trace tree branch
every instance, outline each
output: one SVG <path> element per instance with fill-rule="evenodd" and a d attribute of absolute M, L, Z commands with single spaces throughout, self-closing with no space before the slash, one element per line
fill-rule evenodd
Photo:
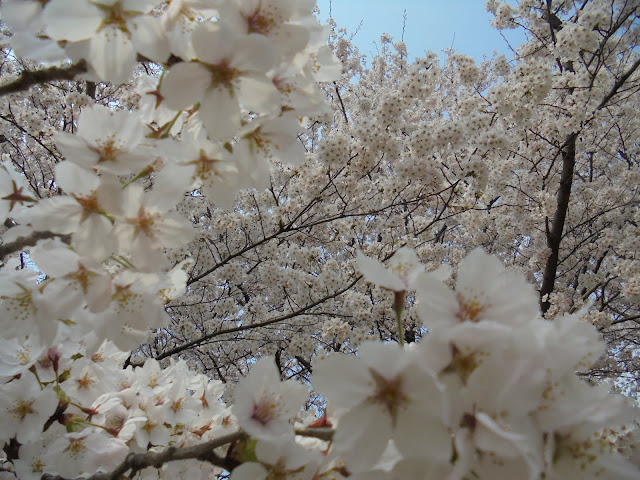
<path fill-rule="evenodd" d="M 640 65 L 640 58 L 633 63 L 633 64 L 616 82 L 610 91 L 603 99 L 599 105 L 596 110 L 599 110 L 605 107 L 609 100 L 614 96 L 615 96 L 620 88 L 627 80 L 637 69 Z"/>
<path fill-rule="evenodd" d="M 137 472 L 147 467 L 160 468 L 166 463 L 173 461 L 193 459 L 207 462 L 225 469 L 230 472 L 239 464 L 235 461 L 227 458 L 223 458 L 214 452 L 215 449 L 242 439 L 246 434 L 242 430 L 194 446 L 181 448 L 169 447 L 160 452 L 150 452 L 139 454 L 130 453 L 126 458 L 117 468 L 110 472 L 100 472 L 88 477 L 83 477 L 83 480 L 120 480 L 126 472 L 131 471 L 128 478 L 132 478 Z M 334 433 L 333 428 L 304 428 L 295 430 L 295 434 L 300 436 L 316 438 L 325 441 L 331 441 Z M 43 474 L 40 480 L 72 480 L 61 476 L 48 474 Z"/>
<path fill-rule="evenodd" d="M 17 79 L 7 84 L 0 86 L 0 96 L 24 91 L 35 85 L 58 80 L 73 80 L 77 75 L 87 72 L 87 67 L 85 59 L 79 62 L 66 67 L 53 67 L 46 69 L 34 71 L 24 69 Z"/>
<path fill-rule="evenodd" d="M 548 295 L 553 292 L 556 278 L 561 240 L 569 204 L 576 160 L 576 142 L 578 134 L 573 132 L 561 148 L 562 153 L 563 165 L 560 182 L 560 186 L 557 195 L 557 205 L 550 228 L 547 229 L 547 246 L 551 249 L 551 253 L 548 258 L 544 270 L 542 286 L 540 292 L 540 305 L 542 313 L 546 313 L 550 306 Z"/>
<path fill-rule="evenodd" d="M 59 234 L 46 231 L 44 232 L 34 232 L 30 235 L 26 237 L 19 237 L 15 241 L 4 245 L 0 245 L 0 261 L 4 260 L 5 257 L 13 253 L 22 251 L 25 247 L 34 246 L 40 240 L 55 238 L 60 238 L 61 241 L 68 244 L 71 240 L 71 235 Z"/>
<path fill-rule="evenodd" d="M 349 123 L 344 104 L 340 94 L 338 86 L 336 82 L 333 82 L 335 87 L 335 91 L 337 95 L 345 121 L 345 123 Z"/>
<path fill-rule="evenodd" d="M 183 448 L 169 447 L 160 452 L 151 452 L 140 454 L 130 453 L 122 463 L 113 471 L 104 473 L 100 472 L 86 478 L 86 480 L 119 480 L 127 471 L 131 470 L 131 479 L 135 473 L 148 467 L 160 468 L 164 464 L 172 461 L 194 459 L 205 461 L 229 471 L 233 469 L 236 465 L 214 453 L 214 449 L 241 439 L 245 434 L 242 430 L 201 444 Z M 57 475 L 44 474 L 40 479 L 44 480 L 71 480 Z"/>

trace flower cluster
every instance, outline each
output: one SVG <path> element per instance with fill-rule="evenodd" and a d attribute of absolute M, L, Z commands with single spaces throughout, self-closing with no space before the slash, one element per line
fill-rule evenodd
<path fill-rule="evenodd" d="M 616 175 L 635 186 L 638 176 L 634 155 L 609 138 L 611 117 L 635 131 L 633 108 L 618 108 L 592 124 L 606 125 L 608 134 L 593 133 L 597 147 L 576 156 L 576 134 L 615 94 L 606 89 L 631 77 L 589 78 L 589 70 L 572 64 L 601 49 L 598 18 L 609 10 L 590 5 L 562 30 L 525 0 L 516 7 L 493 0 L 487 3 L 501 29 L 514 26 L 517 18 L 529 18 L 537 39 L 554 38 L 544 49 L 525 45 L 526 58 L 511 69 L 502 57 L 479 65 L 467 56 L 451 53 L 444 67 L 433 53 L 408 64 L 406 46 L 383 35 L 382 54 L 365 73 L 349 43 L 333 33 L 330 40 L 344 65 L 337 63 L 309 0 L 49 0 L 4 0 L 2 18 L 16 31 L 10 43 L 18 54 L 50 64 L 72 60 L 72 72 L 83 73 L 87 95 L 68 91 L 61 109 L 70 111 L 70 121 L 47 120 L 34 113 L 3 117 L 34 152 L 44 148 L 56 159 L 46 182 L 17 174 L 18 160 L 4 154 L 0 166 L 0 220 L 5 223 L 3 253 L 29 252 L 7 261 L 0 271 L 0 441 L 5 455 L 0 475 L 34 480 L 44 475 L 87 477 L 99 472 L 129 473 L 130 478 L 336 479 L 638 478 L 639 471 L 630 461 L 631 423 L 639 412 L 605 382 L 593 386 L 578 378 L 606 353 L 597 329 L 614 324 L 609 313 L 589 311 L 591 295 L 609 305 L 617 296 L 638 297 L 636 190 L 597 195 L 585 183 L 604 187 Z M 468 244 L 502 245 L 531 280 L 541 280 L 533 266 L 559 256 L 552 243 L 559 202 L 548 183 L 567 169 L 572 153 L 566 135 L 573 139 L 573 168 L 581 182 L 572 193 L 584 201 L 583 218 L 605 219 L 621 227 L 598 238 L 598 224 L 574 220 L 575 249 L 593 248 L 584 265 L 566 267 L 579 302 L 566 287 L 542 296 L 543 317 L 538 296 L 523 274 Z M 125 82 L 135 73 L 135 85 L 120 97 L 96 96 L 97 82 Z M 537 112 L 555 100 L 558 123 L 548 126 Z M 607 274 L 598 271 L 613 246 L 622 260 Z M 614 151 L 624 162 L 598 159 L 601 149 Z M 316 82 L 340 79 L 345 82 L 324 91 Z M 618 290 L 605 299 L 605 287 L 619 276 Z M 524 141 L 508 140 L 508 131 L 525 130 Z M 345 87 L 354 73 L 360 75 L 358 89 Z M 517 216 L 490 214 L 508 205 Z M 611 10 L 622 19 L 631 14 L 626 6 Z M 147 340 L 151 328 L 154 336 L 137 354 L 128 352 Z M 529 252 L 535 243 L 549 245 L 549 251 Z M 334 112 L 325 105 L 324 92 L 334 98 Z M 573 265 L 570 252 L 559 262 Z M 629 59 L 625 49 L 612 56 Z M 441 267 L 444 258 L 458 268 Z"/>
<path fill-rule="evenodd" d="M 582 314 L 566 315 L 551 322 L 540 317 L 535 293 L 519 274 L 505 269 L 499 260 L 477 248 L 460 263 L 454 291 L 443 284 L 443 273 L 419 273 L 407 288 L 416 290 L 421 321 L 430 330 L 421 343 L 404 349 L 396 344 L 368 343 L 362 346 L 358 357 L 335 355 L 316 362 L 313 384 L 328 400 L 328 410 L 337 426 L 332 449 L 359 478 L 370 478 L 372 467 L 393 441 L 395 456 L 376 473 L 382 478 L 401 478 L 410 466 L 424 474 L 409 478 L 573 478 L 636 478 L 639 470 L 618 454 L 606 428 L 631 422 L 638 413 L 624 398 L 610 395 L 607 385 L 591 386 L 574 376 L 576 371 L 586 371 L 603 352 L 604 346 L 595 329 L 579 320 Z M 385 286 L 402 260 L 397 260 L 386 270 L 360 258 L 366 279 Z M 405 249 L 396 255 L 406 257 Z M 406 272 L 417 272 L 415 265 Z"/>

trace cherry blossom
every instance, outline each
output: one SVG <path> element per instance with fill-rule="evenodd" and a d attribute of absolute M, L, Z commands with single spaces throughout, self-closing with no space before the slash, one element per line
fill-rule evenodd
<path fill-rule="evenodd" d="M 411 290 L 417 277 L 424 269 L 415 252 L 411 249 L 402 246 L 394 255 L 388 263 L 388 269 L 381 262 L 368 258 L 360 251 L 357 252 L 357 261 L 358 267 L 367 280 L 384 288 L 396 292 Z"/>
<path fill-rule="evenodd" d="M 285 439 L 293 435 L 293 427 L 290 422 L 300 409 L 308 394 L 307 389 L 302 385 L 291 381 L 281 382 L 278 373 L 272 360 L 268 358 L 257 360 L 255 365 L 250 369 L 249 374 L 240 381 L 234 391 L 235 401 L 233 413 L 238 419 L 240 426 L 251 435 L 266 441 L 271 441 Z"/>
<path fill-rule="evenodd" d="M 99 78 L 103 80 L 121 83 L 126 81 L 131 74 L 138 53 L 156 62 L 163 62 L 169 56 L 169 43 L 162 30 L 158 19 L 147 14 L 159 3 L 155 0 L 103 0 L 91 2 L 84 0 L 53 0 L 46 5 L 43 14 L 47 34 L 56 40 L 77 43 L 83 42 L 87 57 Z"/>
<path fill-rule="evenodd" d="M 60 133 L 56 136 L 58 146 L 67 159 L 82 167 L 116 175 L 125 175 L 129 173 L 136 173 L 150 163 L 148 158 L 149 152 L 141 148 L 143 129 L 140 119 L 135 113 L 124 111 L 113 111 L 102 106 L 97 105 L 84 109 L 79 120 L 79 126 L 76 134 Z"/>
<path fill-rule="evenodd" d="M 450 457 L 449 433 L 440 418 L 443 399 L 440 385 L 434 378 L 421 372 L 413 363 L 411 354 L 396 344 L 366 343 L 360 349 L 359 358 L 336 356 L 317 362 L 314 371 L 314 386 L 328 398 L 331 406 L 341 412 L 334 442 L 335 449 L 355 471 L 361 471 L 374 462 L 386 448 L 388 441 L 392 436 L 400 452 L 412 455 L 418 454 L 426 455 L 438 462 L 446 462 Z M 429 398 L 428 404 L 421 402 L 425 398 Z M 376 418 L 374 423 L 367 419 Z"/>
<path fill-rule="evenodd" d="M 240 36 L 226 26 L 211 22 L 204 22 L 197 27 L 192 36 L 193 46 L 197 55 L 197 61 L 186 63 L 178 63 L 171 68 L 163 79 L 160 91 L 169 107 L 180 110 L 199 103 L 198 115 L 204 124 L 208 135 L 214 140 L 228 140 L 235 134 L 241 123 L 240 104 L 247 109 L 262 113 L 272 113 L 278 97 L 277 91 L 264 72 L 275 64 L 275 58 L 268 41 L 259 35 Z M 189 83 L 194 88 L 186 89 L 182 88 L 185 83 Z M 209 45 L 216 45 L 217 49 L 211 49 Z"/>
<path fill-rule="evenodd" d="M 480 249 L 475 249 L 459 265 L 455 293 L 451 291 L 441 282 L 441 278 L 432 274 L 421 275 L 416 281 L 416 289 L 421 300 L 420 315 L 426 326 L 430 328 L 444 328 L 448 325 L 469 325 L 478 323 L 486 319 L 499 324 L 512 325 L 524 322 L 536 317 L 538 313 L 538 304 L 533 289 L 518 275 L 505 269 L 499 260 L 488 255 Z M 493 282 L 487 283 L 486 278 L 491 278 Z M 512 301 L 517 298 L 517 302 Z"/>
<path fill-rule="evenodd" d="M 68 433 L 52 443 L 47 452 L 43 457 L 44 462 L 52 466 L 56 474 L 66 476 L 77 476 L 98 471 L 105 471 L 118 465 L 125 457 L 128 452 L 126 445 L 121 441 L 99 433 L 94 433 L 92 428 L 88 428 L 76 433 Z"/>
<path fill-rule="evenodd" d="M 58 400 L 54 392 L 50 389 L 41 390 L 36 382 L 24 380 L 15 380 L 4 385 L 0 393 L 0 426 L 2 430 L 2 440 L 6 442 L 15 435 L 20 442 L 24 443 L 40 439 L 43 423 L 53 414 L 58 404 Z"/>
<path fill-rule="evenodd" d="M 0 363 L 4 477 L 38 478 L 44 473 L 69 478 L 104 472 L 138 478 L 496 478 L 637 478 L 632 451 L 638 408 L 615 391 L 637 394 L 636 320 L 639 285 L 637 118 L 636 3 L 589 0 L 584 5 L 487 2 L 498 28 L 525 28 L 529 36 L 511 60 L 499 55 L 478 62 L 456 51 L 410 60 L 405 44 L 384 35 L 369 68 L 344 31 L 320 27 L 312 16 L 313 2 L 284 0 L 216 1 L 87 0 L 36 2 L 5 1 L 1 10 L 14 34 L 3 52 L 3 128 L 0 209 L 7 232 L 1 231 L 5 261 L 0 270 Z M 138 59 L 147 73 L 135 89 L 96 81 L 127 82 Z M 15 57 L 23 52 L 57 66 L 46 70 Z"/>

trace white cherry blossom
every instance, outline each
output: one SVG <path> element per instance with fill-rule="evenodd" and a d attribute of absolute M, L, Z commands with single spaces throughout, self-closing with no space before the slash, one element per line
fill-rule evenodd
<path fill-rule="evenodd" d="M 47 419 L 54 413 L 58 404 L 57 396 L 51 388 L 41 389 L 32 375 L 27 375 L 23 378 L 4 384 L 0 390 L 0 423 L 1 439 L 5 442 L 14 436 L 22 443 L 38 440 L 42 431 L 42 427 Z"/>
<path fill-rule="evenodd" d="M 46 33 L 57 41 L 83 42 L 87 44 L 87 59 L 101 80 L 124 83 L 132 73 L 138 54 L 157 62 L 164 62 L 169 54 L 169 45 L 158 18 L 146 15 L 159 3 L 155 0 L 52 0 L 46 6 L 43 13 L 43 18 L 47 25 Z"/>
<path fill-rule="evenodd" d="M 268 114 L 277 109 L 278 92 L 264 72 L 275 64 L 275 57 L 267 40 L 259 35 L 240 36 L 223 24 L 211 22 L 202 22 L 192 34 L 193 46 L 197 55 L 197 61 L 173 65 L 162 81 L 160 92 L 166 99 L 166 105 L 177 110 L 183 109 L 199 103 L 198 114 L 210 137 L 215 140 L 228 140 L 237 132 L 241 122 L 240 104 L 247 110 Z M 184 89 L 185 83 L 191 84 L 192 88 Z M 216 46 L 213 50 L 210 45 Z"/>
<path fill-rule="evenodd" d="M 367 280 L 386 289 L 396 292 L 401 292 L 415 289 L 414 284 L 418 276 L 424 269 L 415 251 L 406 247 L 399 248 L 391 259 L 387 262 L 387 266 L 381 262 L 365 256 L 359 249 L 356 254 L 356 259 L 358 268 Z"/>
<path fill-rule="evenodd" d="M 481 249 L 475 249 L 461 263 L 458 269 L 455 293 L 446 287 L 439 276 L 427 273 L 419 276 L 414 283 L 420 302 L 419 311 L 421 319 L 427 327 L 435 329 L 462 324 L 466 326 L 488 320 L 488 326 L 493 327 L 490 323 L 508 326 L 519 324 L 530 320 L 538 315 L 539 310 L 535 292 L 522 276 L 507 270 L 497 258 L 489 256 Z"/>
<path fill-rule="evenodd" d="M 330 406 L 335 409 L 339 419 L 334 444 L 336 454 L 344 458 L 352 471 L 363 471 L 379 457 L 392 437 L 400 453 L 411 455 L 424 455 L 436 461 L 446 461 L 451 456 L 449 433 L 441 418 L 444 399 L 440 385 L 435 378 L 422 372 L 413 362 L 413 354 L 396 344 L 366 343 L 360 349 L 359 358 L 336 355 L 317 362 L 314 368 L 313 386 L 328 398 Z M 429 401 L 423 402 L 426 397 Z"/>
<path fill-rule="evenodd" d="M 83 110 L 78 121 L 79 126 L 77 132 L 73 134 L 63 132 L 56 135 L 56 143 L 67 160 L 87 169 L 119 175 L 126 175 L 132 173 L 137 173 L 150 163 L 149 152 L 141 148 L 143 140 L 143 127 L 140 117 L 135 113 L 122 110 L 114 111 L 100 105 L 94 105 Z"/>
<path fill-rule="evenodd" d="M 87 428 L 80 432 L 74 433 L 68 433 L 52 443 L 43 458 L 46 463 L 51 466 L 51 471 L 63 476 L 68 477 L 85 475 L 99 471 L 107 471 L 114 468 L 123 461 L 129 451 L 125 443 L 115 438 L 110 438 L 106 435 L 101 433 L 94 433 L 92 428 Z"/>
<path fill-rule="evenodd" d="M 265 441 L 280 441 L 285 440 L 293 435 L 293 427 L 290 422 L 300 409 L 308 394 L 307 390 L 304 386 L 292 381 L 281 382 L 275 364 L 271 358 L 262 358 L 250 369 L 249 374 L 240 381 L 234 391 L 235 403 L 232 411 L 237 418 L 240 425 L 248 434 Z"/>

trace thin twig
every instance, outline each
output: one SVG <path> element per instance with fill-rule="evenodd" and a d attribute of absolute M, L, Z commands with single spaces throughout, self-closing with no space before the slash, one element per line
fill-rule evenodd
<path fill-rule="evenodd" d="M 363 276 L 357 276 L 354 280 L 341 289 L 322 298 L 293 312 L 257 323 L 239 326 L 221 330 L 207 334 L 179 346 L 173 348 L 155 357 L 156 360 L 160 360 L 181 352 L 187 349 L 200 344 L 211 339 L 225 334 L 239 332 L 266 326 L 281 322 L 305 313 L 308 310 L 332 298 L 339 296 L 354 286 Z M 130 362 L 134 366 L 142 366 L 145 360 L 141 362 Z"/>

